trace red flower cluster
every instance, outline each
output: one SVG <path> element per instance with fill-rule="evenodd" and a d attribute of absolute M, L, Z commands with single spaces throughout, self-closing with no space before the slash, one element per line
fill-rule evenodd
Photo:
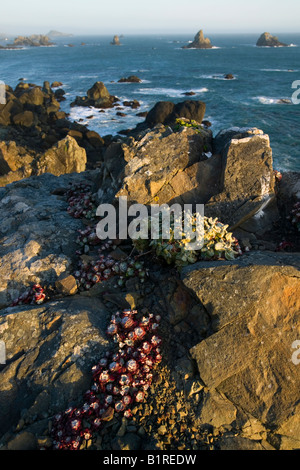
<path fill-rule="evenodd" d="M 151 314 L 145 315 L 138 321 L 136 310 L 124 310 L 122 313 L 118 312 L 113 316 L 106 332 L 117 345 L 117 351 L 108 353 L 92 368 L 93 382 L 90 389 L 84 395 L 85 403 L 79 408 L 70 408 L 54 417 L 52 432 L 54 449 L 78 450 L 85 440 L 91 439 L 94 432 L 98 430 L 105 421 L 115 413 L 121 413 L 128 419 L 131 415 L 131 407 L 136 403 L 143 402 L 153 379 L 153 369 L 156 364 L 160 363 L 162 358 L 160 349 L 161 339 L 157 334 L 160 320 L 160 316 Z"/>
<path fill-rule="evenodd" d="M 12 306 L 16 306 L 22 304 L 39 304 L 43 303 L 46 298 L 46 294 L 44 293 L 44 289 L 38 284 L 34 284 L 29 290 L 22 294 L 14 301 L 13 300 Z"/>

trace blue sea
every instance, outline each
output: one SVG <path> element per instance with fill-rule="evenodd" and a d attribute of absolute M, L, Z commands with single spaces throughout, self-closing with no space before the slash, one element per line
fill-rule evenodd
<path fill-rule="evenodd" d="M 0 50 L 0 79 L 14 88 L 21 78 L 41 86 L 46 81 L 62 81 L 67 100 L 61 104 L 62 109 L 69 113 L 69 119 L 83 123 L 103 136 L 110 134 L 116 135 L 120 131 L 133 127 L 144 120 L 137 113 L 150 110 L 156 102 L 166 100 L 176 102 L 186 99 L 203 100 L 206 104 L 206 119 L 211 122 L 214 135 L 221 129 L 234 126 L 242 127 L 249 126 L 258 127 L 270 136 L 275 168 L 282 171 L 300 171 L 300 105 L 291 104 L 292 95 L 296 90 L 292 88 L 292 83 L 300 79 L 300 34 L 280 34 L 278 39 L 292 46 L 285 48 L 257 48 L 255 45 L 259 35 L 209 35 L 214 48 L 209 50 L 182 49 L 195 35 L 196 31 L 189 35 L 120 36 L 121 46 L 111 46 L 112 36 L 90 36 L 53 39 L 55 47 L 26 48 L 19 50 Z M 116 116 L 116 108 L 101 112 L 92 108 L 70 107 L 70 103 L 78 96 L 83 96 L 96 81 L 103 81 L 110 93 L 122 101 L 137 99 L 140 103 L 139 109 L 124 108 L 125 117 Z M 118 83 L 119 78 L 135 74 L 141 79 L 142 83 Z M 234 74 L 234 80 L 224 80 L 224 74 Z M 183 93 L 191 91 L 196 94 L 187 98 Z"/>

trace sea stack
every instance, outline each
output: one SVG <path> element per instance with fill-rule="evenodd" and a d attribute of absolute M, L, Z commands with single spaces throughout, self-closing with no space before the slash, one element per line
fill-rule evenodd
<path fill-rule="evenodd" d="M 213 47 L 209 38 L 205 38 L 204 35 L 203 30 L 200 30 L 195 36 L 194 41 L 189 44 L 185 46 L 183 46 L 184 49 L 187 48 L 208 49 L 210 49 Z"/>
<path fill-rule="evenodd" d="M 272 36 L 270 33 L 266 32 L 261 35 L 256 44 L 256 46 L 261 47 L 288 47 L 288 45 L 284 43 L 280 42 L 276 36 Z"/>
<path fill-rule="evenodd" d="M 113 38 L 113 42 L 112 40 L 111 45 L 121 45 L 120 40 L 118 35 L 115 35 Z"/>

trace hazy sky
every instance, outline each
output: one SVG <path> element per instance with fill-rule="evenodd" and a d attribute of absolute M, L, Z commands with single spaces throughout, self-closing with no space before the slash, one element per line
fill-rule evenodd
<path fill-rule="evenodd" d="M 0 10 L 0 33 L 15 34 L 21 34 L 46 33 L 51 29 L 77 34 L 111 34 L 164 33 L 189 33 L 193 35 L 201 28 L 206 33 L 231 32 L 260 33 L 267 31 L 272 33 L 289 32 L 300 33 L 300 0 L 286 0 L 282 1 L 270 0 L 251 0 L 246 2 L 241 0 L 96 0 L 2 0 Z"/>

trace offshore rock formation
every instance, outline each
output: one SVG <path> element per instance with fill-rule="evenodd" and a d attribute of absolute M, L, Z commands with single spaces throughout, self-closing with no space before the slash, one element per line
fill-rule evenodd
<path fill-rule="evenodd" d="M 86 107 L 92 106 L 98 108 L 109 108 L 113 106 L 118 100 L 115 96 L 111 95 L 103 83 L 99 81 L 94 83 L 94 84 L 87 92 L 87 96 L 82 97 L 78 96 L 76 97 L 75 101 L 71 103 L 71 106 L 88 106 Z"/>
<path fill-rule="evenodd" d="M 52 30 L 47 33 L 48 38 L 49 37 L 72 37 L 73 35 L 74 34 L 64 33 L 54 30 Z"/>
<path fill-rule="evenodd" d="M 113 38 L 112 42 L 109 44 L 114 45 L 119 45 L 117 46 L 121 45 L 120 40 L 118 35 L 115 35 Z"/>
<path fill-rule="evenodd" d="M 272 36 L 270 33 L 266 32 L 261 35 L 256 44 L 256 46 L 261 47 L 287 47 L 288 45 L 284 43 L 280 42 L 276 36 Z"/>
<path fill-rule="evenodd" d="M 203 49 L 210 49 L 213 47 L 209 38 L 205 38 L 204 35 L 203 30 L 200 30 L 195 36 L 194 41 L 187 45 L 182 47 L 184 49 L 190 48 Z"/>
<path fill-rule="evenodd" d="M 50 40 L 48 36 L 42 35 L 32 35 L 27 37 L 21 36 L 16 37 L 14 41 L 13 46 L 27 46 L 32 47 L 47 46 L 51 46 L 55 44 L 50 41 Z"/>
<path fill-rule="evenodd" d="M 128 77 L 123 77 L 117 81 L 120 83 L 140 83 L 143 81 L 140 78 L 134 75 L 132 75 Z"/>

